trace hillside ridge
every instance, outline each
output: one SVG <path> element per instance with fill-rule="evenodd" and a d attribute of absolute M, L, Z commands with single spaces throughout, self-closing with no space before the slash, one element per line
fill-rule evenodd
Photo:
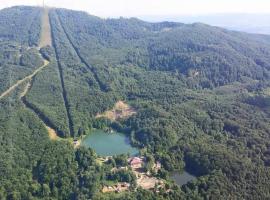
<path fill-rule="evenodd" d="M 180 199 L 269 199 L 270 189 L 270 95 L 270 37 L 232 31 L 199 23 L 193 24 L 184 24 L 171 22 L 151 23 L 136 19 L 104 19 L 81 12 L 64 9 L 52 8 L 44 10 L 36 7 L 14 7 L 0 11 L 0 102 L 0 199 L 50 199 L 54 200 L 77 199 L 158 199 L 163 200 Z M 85 141 L 95 133 L 104 133 L 104 137 L 112 138 L 120 133 L 124 143 L 138 149 L 139 154 L 133 157 L 126 152 L 120 155 L 110 156 L 101 156 Z M 172 174 L 181 177 L 188 174 L 193 180 L 182 184 L 174 181 Z M 110 138 L 107 144 L 116 149 L 118 145 Z M 145 185 L 144 189 L 135 183 Z M 147 186 L 149 180 L 152 184 Z"/>

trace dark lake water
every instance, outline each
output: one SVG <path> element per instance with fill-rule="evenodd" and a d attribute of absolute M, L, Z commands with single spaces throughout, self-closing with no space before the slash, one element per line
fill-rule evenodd
<path fill-rule="evenodd" d="M 193 180 L 196 179 L 196 176 L 194 176 L 185 171 L 181 173 L 177 172 L 172 173 L 171 178 L 172 176 L 172 178 L 176 183 L 176 184 L 180 186 L 184 185 Z"/>
<path fill-rule="evenodd" d="M 81 143 L 83 146 L 90 147 L 95 150 L 98 155 L 101 156 L 109 156 L 118 155 L 126 153 L 128 153 L 132 156 L 133 156 L 139 153 L 138 149 L 131 146 L 129 140 L 124 134 L 116 132 L 110 133 L 108 133 L 102 130 L 96 130 L 94 131 L 93 131 L 83 139 L 82 143 Z"/>

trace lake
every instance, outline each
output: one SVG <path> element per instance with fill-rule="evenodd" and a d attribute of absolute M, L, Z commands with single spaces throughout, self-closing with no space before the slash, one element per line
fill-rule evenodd
<path fill-rule="evenodd" d="M 133 156 L 139 153 L 138 149 L 131 146 L 130 143 L 129 138 L 124 135 L 124 134 L 116 132 L 110 133 L 108 133 L 102 130 L 94 130 L 88 135 L 83 139 L 81 145 L 94 149 L 99 156 L 110 156 L 124 154 L 128 153 L 132 156 Z"/>
<path fill-rule="evenodd" d="M 180 186 L 184 185 L 193 180 L 196 179 L 196 176 L 194 176 L 185 171 L 181 172 L 183 173 L 175 172 L 173 172 L 171 176 L 171 177 L 175 182 L 176 184 Z"/>

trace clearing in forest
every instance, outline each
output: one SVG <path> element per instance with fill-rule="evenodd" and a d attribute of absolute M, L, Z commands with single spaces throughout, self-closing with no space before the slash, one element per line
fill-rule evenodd
<path fill-rule="evenodd" d="M 56 131 L 53 129 L 45 125 L 46 128 L 48 132 L 49 136 L 49 138 L 52 140 L 56 140 L 60 138 L 58 137 Z"/>
<path fill-rule="evenodd" d="M 151 176 L 149 176 L 143 173 L 135 173 L 135 174 L 137 177 L 137 184 L 140 188 L 141 187 L 146 190 L 154 189 L 155 187 L 160 188 L 164 188 L 164 181 L 158 179 L 158 178 Z"/>
<path fill-rule="evenodd" d="M 39 47 L 52 46 L 52 43 L 51 30 L 49 16 L 49 8 L 45 8 L 43 12 L 42 19 L 41 35 Z"/>
<path fill-rule="evenodd" d="M 97 118 L 103 118 L 101 117 L 107 118 L 113 121 L 120 119 L 124 119 L 129 117 L 135 114 L 136 114 L 136 110 L 129 105 L 122 101 L 118 101 L 114 106 L 112 110 L 109 110 L 101 114 L 97 114 L 96 117 Z"/>

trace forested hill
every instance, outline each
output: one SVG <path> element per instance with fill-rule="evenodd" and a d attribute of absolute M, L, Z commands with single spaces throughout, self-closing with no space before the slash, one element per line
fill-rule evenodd
<path fill-rule="evenodd" d="M 20 43 L 25 44 L 30 46 L 37 45 L 40 37 L 40 22 L 42 10 L 38 8 L 23 6 L 25 7 L 14 7 L 1 10 L 0 15 L 0 41 L 16 41 Z"/>
<path fill-rule="evenodd" d="M 0 199 L 170 199 L 270 199 L 270 36 L 234 32 L 204 24 L 186 24 L 170 22 L 150 23 L 133 18 L 103 19 L 81 12 L 63 9 L 27 7 L 19 6 L 0 10 Z M 135 191 L 136 185 L 135 178 L 131 171 L 117 171 L 111 170 L 126 164 L 126 156 L 118 156 L 102 164 L 93 150 L 82 147 L 74 148 L 70 141 L 80 138 L 94 129 L 115 129 L 126 134 L 130 138 L 132 145 L 138 147 L 150 163 L 157 161 L 161 162 L 162 168 L 154 175 L 166 182 L 165 186 L 157 193 L 139 188 Z M 137 112 L 131 117 L 114 121 L 104 118 L 96 118 L 97 115 L 113 108 L 121 100 L 130 105 Z M 196 180 L 181 187 L 177 187 L 170 178 L 170 172 L 184 169 L 197 176 Z M 102 186 L 118 182 L 129 182 L 132 186 L 129 192 L 104 194 L 101 192 Z M 41 37 L 47 37 L 44 43 L 49 42 L 48 46 L 41 46 Z M 55 135 L 51 136 L 51 130 Z"/>
<path fill-rule="evenodd" d="M 92 64 L 117 64 L 119 63 L 136 65 L 151 70 L 178 71 L 187 76 L 191 76 L 194 82 L 199 84 L 203 87 L 210 87 L 222 85 L 237 81 L 242 81 L 246 78 L 257 80 L 269 79 L 270 62 L 270 37 L 261 35 L 251 35 L 243 33 L 230 31 L 223 29 L 202 24 L 194 24 L 188 25 L 177 23 L 164 22 L 162 23 L 149 23 L 141 21 L 137 19 L 111 19 L 105 20 L 82 13 L 65 10 L 56 10 L 60 17 L 69 36 L 81 53 L 92 53 L 87 57 Z M 103 63 L 99 62 L 103 59 Z M 196 73 L 196 77 L 192 76 Z"/>

